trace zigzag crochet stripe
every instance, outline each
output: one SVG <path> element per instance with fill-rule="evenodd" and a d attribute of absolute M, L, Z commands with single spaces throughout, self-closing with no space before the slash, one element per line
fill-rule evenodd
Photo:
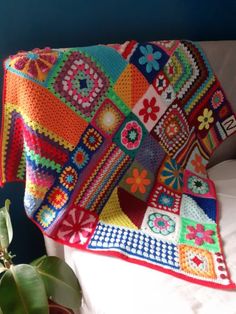
<path fill-rule="evenodd" d="M 115 144 L 112 144 L 107 151 L 93 171 L 88 179 L 82 187 L 76 200 L 75 203 L 82 207 L 89 209 L 93 211 L 101 207 L 99 203 L 101 199 L 106 200 L 110 196 L 109 188 L 113 183 L 117 184 L 118 183 L 116 179 L 119 179 L 119 172 L 121 171 L 123 172 L 124 165 L 131 159 L 123 153 Z"/>

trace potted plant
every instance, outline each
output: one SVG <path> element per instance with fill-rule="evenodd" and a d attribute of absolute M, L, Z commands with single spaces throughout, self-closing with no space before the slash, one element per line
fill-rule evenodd
<path fill-rule="evenodd" d="M 14 265 L 13 260 L 14 256 L 7 250 L 13 238 L 13 231 L 9 211 L 10 201 L 6 200 L 4 208 L 0 208 L 0 314 L 47 314 L 78 313 L 81 300 L 81 290 L 77 279 L 71 268 L 62 260 L 54 256 L 43 256 L 34 261 L 30 264 L 26 264 Z"/>

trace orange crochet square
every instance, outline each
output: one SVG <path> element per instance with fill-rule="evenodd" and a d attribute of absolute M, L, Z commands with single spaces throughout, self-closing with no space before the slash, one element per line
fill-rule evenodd
<path fill-rule="evenodd" d="M 180 245 L 179 247 L 180 263 L 180 268 L 185 272 L 192 275 L 203 276 L 201 277 L 207 278 L 216 279 L 216 275 L 214 267 L 214 262 L 211 253 L 203 249 L 198 248 L 185 245 Z"/>
<path fill-rule="evenodd" d="M 56 136 L 64 140 L 69 144 L 75 147 L 81 135 L 87 127 L 88 123 L 59 99 L 44 87 L 22 77 L 18 76 L 14 73 L 8 72 L 8 82 L 5 103 L 8 104 L 13 104 L 23 116 L 28 118 L 34 125 L 37 124 L 37 129 L 40 133 L 44 133 L 45 128 L 53 137 Z"/>
<path fill-rule="evenodd" d="M 135 66 L 129 63 L 117 81 L 114 86 L 114 90 L 116 93 L 124 102 L 127 105 L 132 109 L 137 102 L 144 94 L 148 88 L 150 86 L 145 78 Z"/>

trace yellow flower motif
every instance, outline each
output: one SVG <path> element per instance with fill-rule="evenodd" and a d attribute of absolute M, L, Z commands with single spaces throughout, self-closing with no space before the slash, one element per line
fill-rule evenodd
<path fill-rule="evenodd" d="M 208 110 L 206 107 L 203 112 L 203 115 L 202 115 L 198 117 L 198 121 L 201 122 L 198 128 L 200 129 L 198 130 L 203 130 L 204 128 L 208 130 L 210 126 L 210 123 L 213 123 L 214 119 L 212 116 L 213 112 L 212 110 Z"/>

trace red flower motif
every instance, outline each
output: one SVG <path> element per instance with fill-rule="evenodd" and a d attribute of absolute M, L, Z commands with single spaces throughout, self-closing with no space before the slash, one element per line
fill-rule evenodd
<path fill-rule="evenodd" d="M 204 226 L 201 224 L 197 224 L 196 226 L 196 230 L 193 226 L 187 226 L 187 228 L 190 232 L 186 235 L 186 239 L 191 240 L 195 240 L 195 244 L 200 246 L 201 245 L 205 242 L 212 244 L 214 243 L 214 241 L 211 236 L 215 233 L 214 232 L 213 230 L 205 230 Z"/>
<path fill-rule="evenodd" d="M 72 244 L 85 244 L 90 236 L 96 225 L 97 219 L 94 214 L 93 214 L 88 211 L 83 210 L 79 208 L 73 208 L 69 213 L 65 220 L 64 219 L 59 229 L 57 234 L 58 238 L 66 242 L 68 242 Z"/>
<path fill-rule="evenodd" d="M 224 100 L 224 96 L 222 91 L 221 90 L 217 90 L 212 97 L 211 102 L 212 105 L 214 109 L 217 109 L 222 104 Z"/>
<path fill-rule="evenodd" d="M 159 107 L 156 103 L 156 98 L 153 97 L 150 101 L 148 99 L 144 99 L 143 101 L 143 105 L 144 107 L 139 111 L 139 115 L 143 116 L 143 119 L 144 123 L 147 123 L 149 119 L 153 120 L 154 122 L 157 118 L 157 111 L 158 113 L 160 109 Z"/>

